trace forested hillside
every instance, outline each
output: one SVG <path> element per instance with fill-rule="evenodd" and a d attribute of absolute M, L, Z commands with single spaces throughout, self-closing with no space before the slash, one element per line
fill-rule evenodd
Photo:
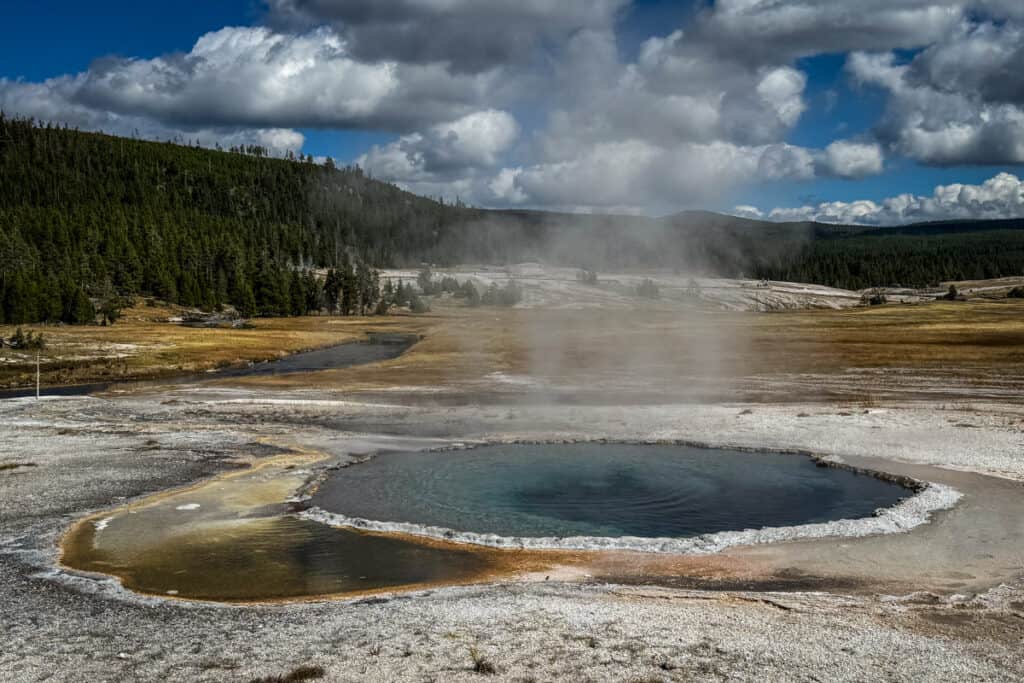
<path fill-rule="evenodd" d="M 247 315 L 286 315 L 328 310 L 345 313 L 372 309 L 377 294 L 374 267 L 539 261 L 594 270 L 651 267 L 730 277 L 742 276 L 804 281 L 854 289 L 886 285 L 925 286 L 944 280 L 1024 275 L 1024 221 L 942 223 L 875 229 L 807 223 L 767 223 L 702 212 L 688 212 L 664 218 L 562 214 L 532 211 L 488 211 L 422 198 L 366 176 L 361 169 L 313 163 L 312 158 L 277 159 L 257 147 L 224 151 L 120 138 L 41 125 L 0 115 L 0 324 L 40 321 L 86 322 L 115 312 L 123 298 L 143 294 L 206 310 L 230 303 Z M 329 281 L 315 279 L 311 269 L 336 268 Z"/>
<path fill-rule="evenodd" d="M 359 287 L 368 287 L 369 269 L 358 264 L 386 265 L 406 258 L 408 254 L 428 255 L 440 229 L 463 209 L 420 198 L 364 176 L 358 168 L 339 168 L 268 157 L 260 147 L 226 152 L 85 133 L 0 117 L 0 322 L 17 323 L 42 320 L 76 322 L 93 320 L 90 300 L 114 307 L 118 297 L 144 293 L 184 305 L 208 308 L 230 302 L 248 314 L 286 314 L 308 311 L 302 302 L 312 286 L 308 267 L 339 267 L 339 282 L 360 278 Z"/>
<path fill-rule="evenodd" d="M 777 223 L 751 220 L 704 212 L 686 212 L 661 219 L 615 216 L 579 216 L 522 211 L 489 213 L 486 223 L 490 226 L 501 225 L 500 235 L 518 235 L 519 257 L 597 269 L 657 267 L 724 277 L 751 277 L 822 284 L 851 290 L 880 286 L 928 287 L 943 281 L 977 279 L 1024 275 L 1024 220 L 943 222 L 881 228 L 810 223 Z"/>
<path fill-rule="evenodd" d="M 757 276 L 771 279 L 820 283 L 848 289 L 862 289 L 877 286 L 932 287 L 943 281 L 982 279 L 1024 275 L 1024 221 L 986 222 L 978 226 L 970 224 L 935 226 L 925 231 L 916 226 L 869 231 L 856 235 L 818 238 L 807 242 L 791 253 L 759 266 L 753 270 Z"/>

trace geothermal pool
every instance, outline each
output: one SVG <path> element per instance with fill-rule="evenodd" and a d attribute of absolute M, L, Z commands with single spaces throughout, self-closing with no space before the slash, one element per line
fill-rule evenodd
<path fill-rule="evenodd" d="M 663 445 L 597 444 L 514 444 L 441 452 L 389 453 L 341 470 L 325 481 L 312 502 L 322 510 L 346 517 L 508 537 L 615 537 L 684 538 L 725 531 L 791 526 L 871 516 L 878 508 L 891 506 L 912 493 L 904 487 L 863 473 L 817 465 L 812 459 L 789 454 L 757 453 Z"/>
<path fill-rule="evenodd" d="M 551 567 L 583 567 L 590 561 L 583 555 L 548 550 L 564 539 L 587 541 L 567 548 L 628 549 L 627 539 L 688 539 L 724 531 L 791 526 L 871 516 L 877 508 L 892 506 L 912 491 L 868 474 L 817 465 L 810 457 L 669 446 L 610 444 L 519 444 L 437 452 L 387 452 L 330 473 L 310 502 L 311 520 L 284 501 L 306 485 L 323 455 L 289 452 L 183 490 L 163 493 L 89 517 L 72 527 L 62 541 L 62 565 L 75 570 L 117 576 L 125 587 L 144 593 L 223 602 L 285 599 L 372 592 L 394 588 L 475 582 L 496 577 L 548 572 Z M 373 533 L 330 525 L 340 517 L 373 520 L 377 530 L 408 533 Z M 479 546 L 488 533 L 493 545 L 518 548 L 512 552 Z M 538 541 L 531 550 L 524 540 Z"/>

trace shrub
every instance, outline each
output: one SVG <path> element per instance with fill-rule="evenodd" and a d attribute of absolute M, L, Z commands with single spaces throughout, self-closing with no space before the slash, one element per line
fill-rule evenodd
<path fill-rule="evenodd" d="M 424 267 L 419 273 L 417 277 L 417 283 L 423 295 L 427 296 L 441 293 L 442 289 L 442 284 L 434 282 L 432 270 L 428 267 Z"/>
<path fill-rule="evenodd" d="M 431 307 L 420 297 L 414 294 L 410 298 L 409 304 L 411 312 L 419 314 L 429 312 Z"/>
<path fill-rule="evenodd" d="M 473 664 L 472 670 L 476 673 L 487 675 L 497 674 L 497 670 L 493 663 L 475 647 L 470 647 L 470 654 Z"/>
<path fill-rule="evenodd" d="M 884 293 L 877 290 L 875 290 L 865 294 L 862 298 L 862 302 L 872 306 L 882 305 L 887 303 L 887 298 Z"/>
<path fill-rule="evenodd" d="M 305 681 L 323 678 L 326 674 L 325 668 L 318 666 L 302 666 L 297 668 L 288 674 L 251 679 L 250 683 L 300 683 Z"/>
<path fill-rule="evenodd" d="M 492 283 L 488 289 L 482 296 L 481 300 L 484 305 L 493 306 L 514 306 L 522 300 L 522 290 L 514 281 L 510 281 L 503 287 L 499 287 L 496 283 Z"/>
<path fill-rule="evenodd" d="M 461 287 L 460 293 L 466 300 L 467 305 L 473 307 L 479 306 L 481 303 L 481 296 L 476 286 L 473 282 L 467 280 Z"/>
<path fill-rule="evenodd" d="M 36 333 L 30 330 L 27 333 L 19 326 L 9 341 L 10 347 L 22 350 L 33 350 L 40 351 L 46 348 L 46 340 L 42 333 Z"/>
<path fill-rule="evenodd" d="M 660 297 L 660 291 L 658 285 L 652 280 L 648 278 L 643 280 L 643 282 L 636 288 L 636 294 L 641 297 L 651 299 L 656 299 Z"/>

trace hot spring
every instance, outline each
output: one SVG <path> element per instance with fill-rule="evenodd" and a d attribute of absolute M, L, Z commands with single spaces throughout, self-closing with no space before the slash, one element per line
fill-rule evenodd
<path fill-rule="evenodd" d="M 872 516 L 877 509 L 891 506 L 912 493 L 906 488 L 873 476 L 840 468 L 822 467 L 810 458 L 789 454 L 744 452 L 671 445 L 590 444 L 510 444 L 451 451 L 388 453 L 336 472 L 322 484 L 312 503 L 320 509 L 342 517 L 371 520 L 384 529 L 391 522 L 404 531 L 417 526 L 452 537 L 457 533 L 526 538 L 607 537 L 687 538 L 726 531 L 793 526 Z"/>
<path fill-rule="evenodd" d="M 672 553 L 709 552 L 729 545 L 777 540 L 776 528 L 855 519 L 838 527 L 871 523 L 874 511 L 892 506 L 913 491 L 875 476 L 835 467 L 822 467 L 809 457 L 660 445 L 596 444 L 517 444 L 431 452 L 385 452 L 367 460 L 328 472 L 312 499 L 297 509 L 285 500 L 310 482 L 321 454 L 286 453 L 186 489 L 164 493 L 92 516 L 71 528 L 62 543 L 62 564 L 71 569 L 117 576 L 125 587 L 146 593 L 216 601 L 273 600 L 372 592 L 402 587 L 465 583 L 550 570 L 554 566 L 588 566 L 586 557 L 552 550 L 606 549 L 649 550 Z M 766 539 L 749 539 L 747 533 L 732 534 L 724 546 L 713 533 L 768 528 Z M 678 573 L 679 569 L 651 569 L 658 576 Z M 845 533 L 826 524 L 825 533 Z"/>

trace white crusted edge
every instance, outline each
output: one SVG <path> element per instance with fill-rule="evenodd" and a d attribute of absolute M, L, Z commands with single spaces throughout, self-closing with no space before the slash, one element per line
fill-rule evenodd
<path fill-rule="evenodd" d="M 942 484 L 926 483 L 920 491 L 891 507 L 877 509 L 873 516 L 855 519 L 845 519 L 822 523 L 721 532 L 686 538 L 610 537 L 514 537 L 458 531 L 446 528 L 399 522 L 382 522 L 332 513 L 315 506 L 297 514 L 300 518 L 338 527 L 378 532 L 397 533 L 496 548 L 539 550 L 617 550 L 688 555 L 702 555 L 716 553 L 731 547 L 830 537 L 861 537 L 879 534 L 903 533 L 928 522 L 934 512 L 951 508 L 963 497 L 956 489 Z"/>

